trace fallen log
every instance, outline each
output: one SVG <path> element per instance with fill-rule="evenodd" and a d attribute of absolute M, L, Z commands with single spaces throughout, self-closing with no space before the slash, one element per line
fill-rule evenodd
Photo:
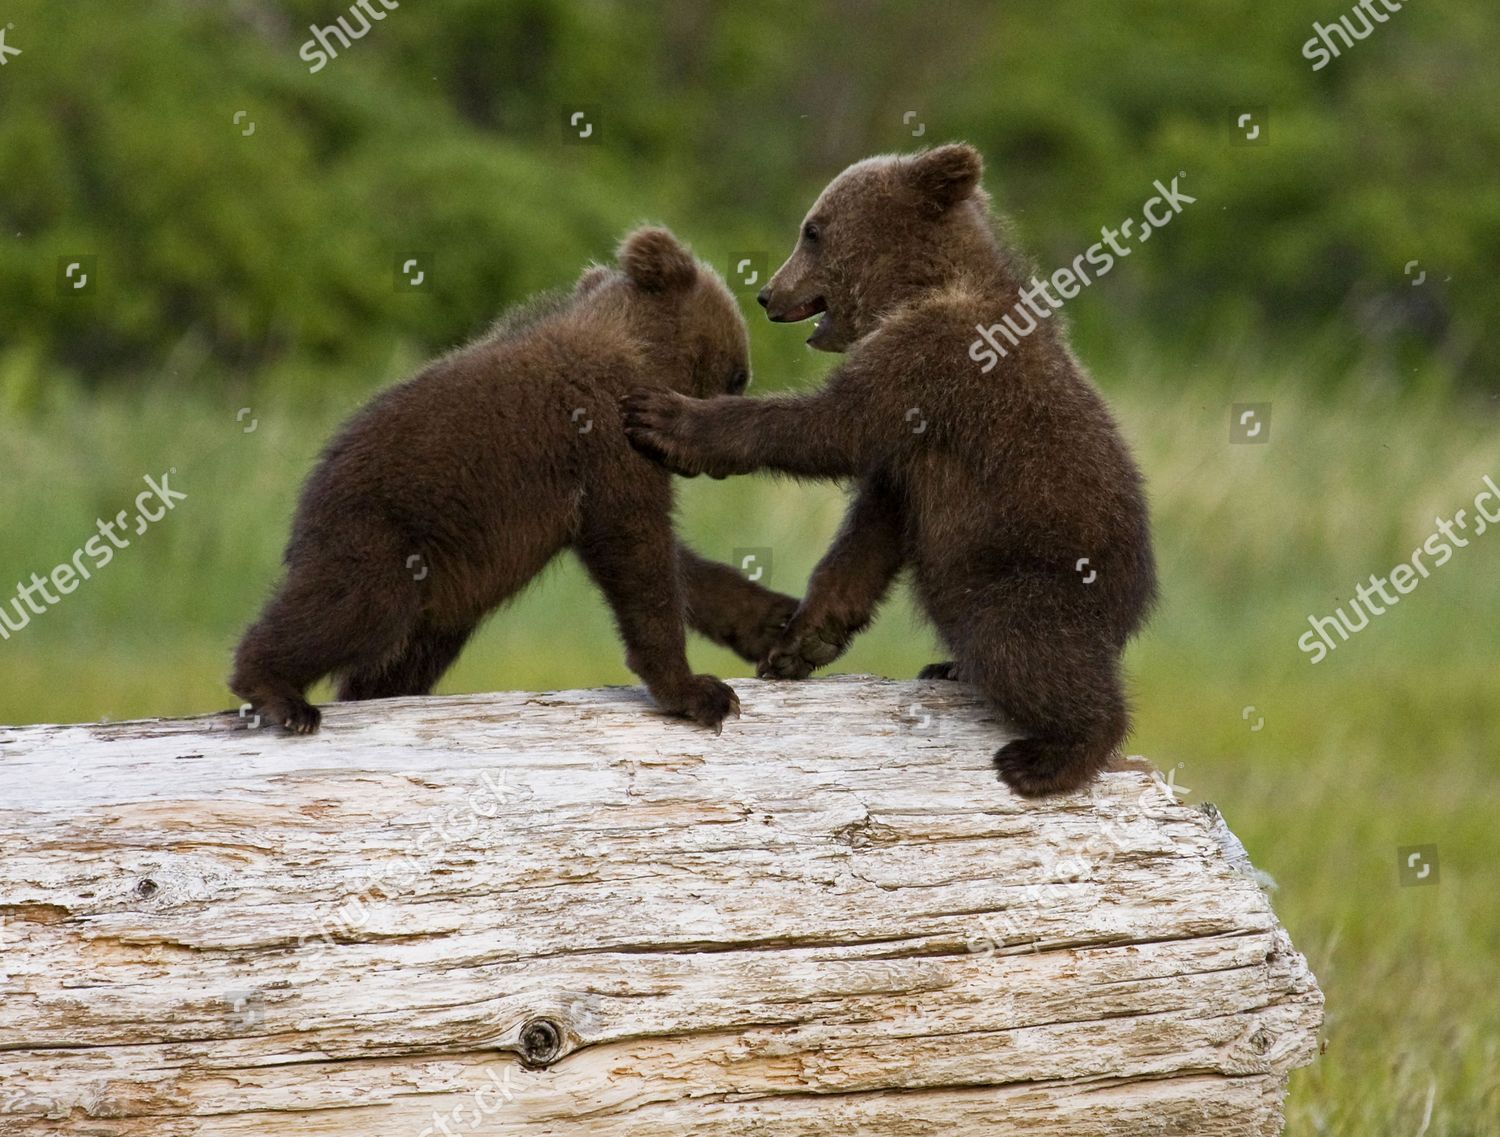
<path fill-rule="evenodd" d="M 799 683 L 735 681 L 745 712 L 718 737 L 656 714 L 636 689 L 478 695 L 330 705 L 322 734 L 298 739 L 234 716 L 0 730 L 0 1133 L 139 1135 L 812 1134 L 1278 1134 L 1287 1072 L 1315 1055 L 1323 999 L 1218 813 L 1187 804 L 1142 760 L 1125 760 L 1085 792 L 1026 802 L 997 782 L 990 759 L 1006 733 L 965 686 L 849 677 Z"/>

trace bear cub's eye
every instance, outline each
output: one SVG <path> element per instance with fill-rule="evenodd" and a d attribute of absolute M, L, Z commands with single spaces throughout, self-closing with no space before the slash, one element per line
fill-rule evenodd
<path fill-rule="evenodd" d="M 810 221 L 804 224 L 802 234 L 804 240 L 810 243 L 816 243 L 820 240 L 821 234 L 820 227 L 814 222 Z"/>
<path fill-rule="evenodd" d="M 747 389 L 750 377 L 748 371 L 743 368 L 738 368 L 733 373 L 728 386 L 728 393 L 732 395 L 740 395 Z"/>

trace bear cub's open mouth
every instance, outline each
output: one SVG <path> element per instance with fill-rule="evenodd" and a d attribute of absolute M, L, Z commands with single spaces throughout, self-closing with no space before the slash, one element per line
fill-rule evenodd
<path fill-rule="evenodd" d="M 808 341 L 810 343 L 826 330 L 831 322 L 831 317 L 824 297 L 818 295 L 812 299 L 787 310 L 776 316 L 771 317 L 774 322 L 791 323 L 801 322 L 820 314 L 824 317 L 815 327 Z"/>

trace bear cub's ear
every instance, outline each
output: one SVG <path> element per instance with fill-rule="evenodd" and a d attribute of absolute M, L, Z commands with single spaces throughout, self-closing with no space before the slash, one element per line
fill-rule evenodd
<path fill-rule="evenodd" d="M 626 236 L 619 248 L 618 263 L 629 279 L 645 291 L 656 293 L 688 288 L 696 282 L 698 269 L 691 254 L 667 229 L 655 227 L 640 228 Z"/>
<path fill-rule="evenodd" d="M 983 167 L 980 153 L 969 144 L 957 143 L 944 145 L 917 155 L 912 159 L 910 170 L 912 181 L 923 200 L 941 212 L 968 198 L 978 185 Z"/>

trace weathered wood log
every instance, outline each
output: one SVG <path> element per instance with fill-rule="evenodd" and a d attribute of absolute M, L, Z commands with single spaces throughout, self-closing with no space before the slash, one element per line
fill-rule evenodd
<path fill-rule="evenodd" d="M 998 783 L 990 759 L 1005 733 L 964 686 L 847 678 L 789 684 L 736 681 L 745 714 L 718 737 L 656 714 L 637 690 L 512 693 L 329 706 L 321 735 L 297 739 L 229 717 L 0 730 L 0 992 L 0 1132 L 107 1135 L 760 1134 L 1277 1134 L 1287 1071 L 1314 1056 L 1323 999 L 1216 812 L 1186 805 L 1140 760 L 1120 764 L 1088 791 L 1033 803 Z"/>

